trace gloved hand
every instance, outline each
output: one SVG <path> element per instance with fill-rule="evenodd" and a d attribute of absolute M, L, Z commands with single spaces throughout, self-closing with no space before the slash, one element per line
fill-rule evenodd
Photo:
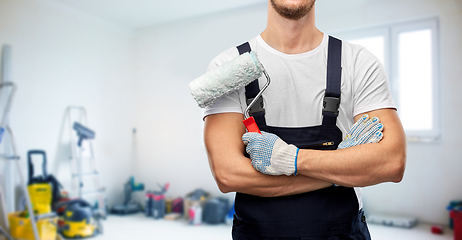
<path fill-rule="evenodd" d="M 383 126 L 380 122 L 379 118 L 375 117 L 369 120 L 369 115 L 365 114 L 354 124 L 342 142 L 339 144 L 338 149 L 342 149 L 367 143 L 376 143 L 380 142 L 383 137 L 382 129 L 383 131 Z"/>
<path fill-rule="evenodd" d="M 299 150 L 296 146 L 287 144 L 276 135 L 262 131 L 262 134 L 251 132 L 246 133 L 241 137 L 246 147 L 246 151 L 250 156 L 254 168 L 262 173 L 270 175 L 296 175 L 296 168 L 298 152 Z"/>
<path fill-rule="evenodd" d="M 365 114 L 354 124 L 344 139 L 339 145 L 337 149 L 342 149 L 367 143 L 376 143 L 380 142 L 383 137 L 382 129 L 383 131 L 383 126 L 380 122 L 379 118 L 375 117 L 369 120 L 369 115 Z M 333 184 L 333 186 L 339 186 L 341 185 Z"/>

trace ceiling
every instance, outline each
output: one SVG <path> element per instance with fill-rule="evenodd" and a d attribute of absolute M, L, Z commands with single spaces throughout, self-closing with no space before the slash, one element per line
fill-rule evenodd
<path fill-rule="evenodd" d="M 136 29 L 167 22 L 208 14 L 254 5 L 260 3 L 266 3 L 268 0 L 172 0 L 168 1 L 156 0 L 53 0 L 55 1 L 103 19 L 118 25 L 132 29 Z"/>

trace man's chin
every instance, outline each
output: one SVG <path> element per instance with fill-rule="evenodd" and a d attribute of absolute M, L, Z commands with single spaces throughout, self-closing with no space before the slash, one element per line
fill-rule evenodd
<path fill-rule="evenodd" d="M 283 0 L 271 0 L 271 4 L 272 6 L 279 15 L 287 19 L 294 20 L 298 20 L 306 16 L 312 9 L 314 5 L 315 1 L 316 0 L 312 0 L 295 5 L 296 4 L 287 4 L 283 3 Z"/>

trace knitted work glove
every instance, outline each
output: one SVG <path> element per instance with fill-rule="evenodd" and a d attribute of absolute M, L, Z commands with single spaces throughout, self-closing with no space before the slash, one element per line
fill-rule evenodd
<path fill-rule="evenodd" d="M 383 137 L 382 130 L 383 130 L 383 126 L 380 122 L 379 118 L 375 117 L 369 120 L 369 115 L 365 114 L 354 124 L 344 139 L 339 145 L 337 149 L 342 149 L 367 143 L 376 143 L 380 142 Z M 340 186 L 336 184 L 332 184 L 335 186 Z"/>
<path fill-rule="evenodd" d="M 379 118 L 375 117 L 369 120 L 369 115 L 365 114 L 354 124 L 342 142 L 339 144 L 338 149 L 342 149 L 367 143 L 376 143 L 380 142 L 383 137 L 382 129 L 383 131 L 383 126 L 380 122 Z"/>
<path fill-rule="evenodd" d="M 296 168 L 298 152 L 299 150 L 296 146 L 287 144 L 276 135 L 262 131 L 262 134 L 251 132 L 246 133 L 241 137 L 246 147 L 246 151 L 250 156 L 254 168 L 262 173 L 270 175 L 296 175 Z"/>

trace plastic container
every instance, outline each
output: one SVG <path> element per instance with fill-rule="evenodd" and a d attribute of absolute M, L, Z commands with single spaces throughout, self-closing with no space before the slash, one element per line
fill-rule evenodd
<path fill-rule="evenodd" d="M 172 211 L 173 213 L 177 213 L 184 214 L 184 212 L 183 208 L 184 204 L 183 199 L 179 197 L 179 198 L 174 199 L 172 203 Z"/>
<path fill-rule="evenodd" d="M 189 221 L 191 225 L 200 225 L 202 222 L 202 208 L 200 203 L 199 202 L 195 202 L 189 209 L 188 213 L 189 217 Z"/>
<path fill-rule="evenodd" d="M 152 210 L 153 200 L 151 196 L 152 193 L 148 191 L 145 195 L 145 215 L 148 216 L 152 216 Z"/>
<path fill-rule="evenodd" d="M 453 210 L 462 211 L 462 200 L 454 200 L 449 203 L 449 206 L 447 206 L 447 210 L 449 211 Z M 449 221 L 449 227 L 452 229 L 454 229 L 453 222 L 452 218 L 450 216 Z"/>
<path fill-rule="evenodd" d="M 450 212 L 450 216 L 453 221 L 454 231 L 454 240 L 462 240 L 462 211 L 459 211 L 453 210 L 451 211 Z"/>
<path fill-rule="evenodd" d="M 431 228 L 431 230 L 432 234 L 436 234 L 439 235 L 443 234 L 444 230 L 445 229 L 441 226 L 437 225 L 433 225 Z"/>
<path fill-rule="evenodd" d="M 206 201 L 211 197 L 210 193 L 206 192 L 201 189 L 196 189 L 195 191 L 188 194 L 186 196 L 184 200 L 184 208 L 183 206 L 184 212 L 184 218 L 189 219 L 189 209 L 197 202 L 199 202 L 202 208 L 204 206 Z"/>
<path fill-rule="evenodd" d="M 234 224 L 233 223 L 234 215 L 235 214 L 234 203 L 233 204 L 231 208 L 227 214 L 225 222 L 230 225 Z"/>
<path fill-rule="evenodd" d="M 10 228 L 11 236 L 18 239 L 31 240 L 35 240 L 31 222 L 29 217 L 24 217 L 25 212 L 15 212 L 9 214 L 8 217 Z M 49 219 L 42 219 L 37 221 L 37 227 L 40 240 L 55 240 L 57 231 L 56 225 L 57 223 L 57 217 Z"/>
<path fill-rule="evenodd" d="M 229 203 L 228 199 L 224 198 L 213 198 L 206 201 L 203 211 L 203 221 L 210 224 L 216 224 L 223 223 L 227 214 L 229 210 Z"/>
<path fill-rule="evenodd" d="M 172 213 L 172 209 L 173 199 L 167 199 L 166 197 L 165 202 L 165 213 L 167 214 Z"/>
<path fill-rule="evenodd" d="M 155 192 L 151 195 L 152 199 L 152 215 L 154 219 L 159 219 L 164 217 L 165 215 L 165 196 L 163 193 L 157 192 Z"/>

